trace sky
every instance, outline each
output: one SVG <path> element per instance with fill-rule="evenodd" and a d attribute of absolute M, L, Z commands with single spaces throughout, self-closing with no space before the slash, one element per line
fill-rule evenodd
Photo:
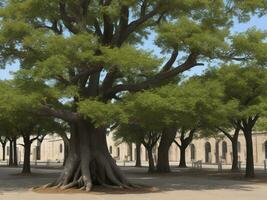
<path fill-rule="evenodd" d="M 236 23 L 232 30 L 233 33 L 241 32 L 245 31 L 249 28 L 255 27 L 262 30 L 266 30 L 267 32 L 267 16 L 261 18 L 255 17 L 253 17 L 249 22 L 245 23 Z M 7 66 L 6 67 L 5 69 L 0 69 L 0 79 L 4 80 L 5 79 L 11 79 L 12 77 L 12 72 L 13 72 L 19 69 L 19 62 L 18 64 L 17 62 Z M 144 48 L 149 50 L 153 50 L 153 51 L 156 55 L 160 55 L 160 49 L 155 46 L 153 42 L 154 38 L 153 34 L 144 44 Z M 185 73 L 186 76 L 190 76 L 202 73 L 206 66 L 198 66 L 200 67 L 196 67 Z"/>

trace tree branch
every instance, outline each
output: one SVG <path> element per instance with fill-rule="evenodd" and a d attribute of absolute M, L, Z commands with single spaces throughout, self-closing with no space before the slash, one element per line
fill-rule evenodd
<path fill-rule="evenodd" d="M 228 132 L 223 129 L 219 127 L 216 128 L 220 131 L 232 141 L 233 139 L 233 138 Z"/>
<path fill-rule="evenodd" d="M 36 114 L 47 116 L 51 116 L 62 119 L 63 120 L 68 122 L 72 122 L 77 120 L 81 118 L 82 116 L 80 114 L 74 113 L 70 111 L 64 110 L 56 109 L 51 106 L 43 104 L 42 108 L 36 111 L 35 110 Z"/>
<path fill-rule="evenodd" d="M 170 70 L 161 72 L 147 80 L 140 83 L 132 84 L 120 84 L 113 87 L 104 93 L 103 96 L 104 99 L 108 99 L 112 98 L 118 93 L 124 91 L 136 92 L 153 87 L 154 87 L 160 84 L 160 82 L 169 78 L 171 78 L 195 66 L 204 65 L 201 63 L 197 63 L 196 61 L 198 56 L 199 55 L 195 53 L 191 53 L 188 57 L 186 61 L 182 64 Z"/>
<path fill-rule="evenodd" d="M 66 4 L 64 0 L 60 0 L 59 4 L 60 12 L 61 17 L 64 24 L 68 29 L 68 30 L 74 34 L 76 34 L 80 32 L 80 30 L 73 24 L 76 20 L 73 18 L 69 16 L 68 15 L 66 9 Z"/>

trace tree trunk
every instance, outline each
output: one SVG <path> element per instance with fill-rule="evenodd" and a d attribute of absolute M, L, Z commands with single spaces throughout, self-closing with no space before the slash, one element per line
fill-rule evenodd
<path fill-rule="evenodd" d="M 152 148 L 147 148 L 147 149 L 148 156 L 149 164 L 148 172 L 151 173 L 155 171 L 155 167 L 154 163 L 153 152 Z"/>
<path fill-rule="evenodd" d="M 2 160 L 5 161 L 6 157 L 5 159 L 6 153 L 6 144 L 2 144 Z"/>
<path fill-rule="evenodd" d="M 253 150 L 252 133 L 250 130 L 246 130 L 245 132 L 244 130 L 244 134 L 246 142 L 246 172 L 245 176 L 248 178 L 253 178 L 255 176 L 254 167 L 254 163 Z"/>
<path fill-rule="evenodd" d="M 17 138 L 13 138 L 13 155 L 14 153 L 13 158 L 13 166 L 18 166 L 17 151 Z"/>
<path fill-rule="evenodd" d="M 163 132 L 158 150 L 158 157 L 157 168 L 157 172 L 162 172 L 162 173 L 166 172 L 170 172 L 169 157 L 169 149 L 175 138 L 176 134 L 176 129 L 168 129 Z"/>
<path fill-rule="evenodd" d="M 186 164 L 186 156 L 185 155 L 186 151 L 186 147 L 181 146 L 180 149 L 180 159 L 179 168 L 186 168 L 187 167 Z"/>
<path fill-rule="evenodd" d="M 141 167 L 141 143 L 136 143 L 136 162 L 135 167 Z"/>
<path fill-rule="evenodd" d="M 127 153 L 129 157 L 129 161 L 132 161 L 133 160 L 132 153 L 132 143 L 129 143 L 128 146 L 128 152 Z"/>
<path fill-rule="evenodd" d="M 232 156 L 233 158 L 232 163 L 232 167 L 231 171 L 239 171 L 238 164 L 238 137 L 233 137 L 231 141 L 232 143 Z"/>
<path fill-rule="evenodd" d="M 64 165 L 65 167 L 66 161 L 68 157 L 70 146 L 69 141 L 63 140 L 64 144 L 64 156 L 63 167 Z"/>
<path fill-rule="evenodd" d="M 13 144 L 12 140 L 9 140 L 10 145 L 9 152 L 9 166 L 13 166 Z"/>
<path fill-rule="evenodd" d="M 30 174 L 31 172 L 30 160 L 31 144 L 30 138 L 29 136 L 25 136 L 23 137 L 24 143 L 24 159 L 22 173 L 25 174 Z"/>
<path fill-rule="evenodd" d="M 53 183 L 47 185 L 47 187 L 56 186 L 61 188 L 66 189 L 74 187 L 89 191 L 91 190 L 93 185 L 100 185 L 104 186 L 111 187 L 117 186 L 123 188 L 128 188 L 132 185 L 127 181 L 122 173 L 111 156 L 108 150 L 106 139 L 106 129 L 102 128 L 94 128 L 90 122 L 84 120 L 80 120 L 74 125 L 75 133 L 71 135 L 70 144 L 70 149 L 66 163 L 63 171 L 58 179 Z"/>

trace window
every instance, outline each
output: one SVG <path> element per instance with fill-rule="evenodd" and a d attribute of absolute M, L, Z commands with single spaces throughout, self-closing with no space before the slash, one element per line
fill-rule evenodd
<path fill-rule="evenodd" d="M 59 147 L 59 152 L 62 153 L 63 151 L 63 145 L 61 143 Z"/>
<path fill-rule="evenodd" d="M 118 146 L 117 151 L 117 156 L 119 159 L 120 155 L 120 148 Z"/>
<path fill-rule="evenodd" d="M 41 143 L 38 139 L 36 148 L 35 150 L 36 152 L 36 160 L 41 160 Z"/>
<path fill-rule="evenodd" d="M 238 153 L 242 152 L 241 151 L 241 143 L 238 141 L 237 145 Z"/>
<path fill-rule="evenodd" d="M 225 159 L 226 159 L 227 151 L 227 143 L 224 141 L 223 140 L 222 147 L 222 158 Z"/>
<path fill-rule="evenodd" d="M 267 142 L 266 140 L 264 144 L 265 148 L 265 159 L 267 159 Z"/>
<path fill-rule="evenodd" d="M 7 150 L 6 155 L 9 156 L 10 151 L 10 147 L 8 146 L 7 145 Z"/>
<path fill-rule="evenodd" d="M 41 160 L 41 146 L 36 146 L 36 160 Z"/>
<path fill-rule="evenodd" d="M 195 145 L 193 144 L 190 145 L 191 155 L 191 160 L 195 160 Z"/>
<path fill-rule="evenodd" d="M 208 142 L 206 142 L 205 145 L 205 161 L 206 163 L 210 163 L 211 161 L 211 156 L 210 158 L 211 150 L 211 144 Z"/>
<path fill-rule="evenodd" d="M 112 146 L 110 146 L 109 149 L 110 154 L 112 154 Z"/>

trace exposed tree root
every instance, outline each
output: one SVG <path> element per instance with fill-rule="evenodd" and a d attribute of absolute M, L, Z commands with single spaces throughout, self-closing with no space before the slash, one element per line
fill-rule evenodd
<path fill-rule="evenodd" d="M 44 186 L 43 188 L 58 188 L 64 190 L 74 188 L 87 191 L 91 191 L 94 185 L 102 186 L 108 188 L 115 188 L 130 189 L 134 187 L 125 177 L 109 153 L 106 142 L 106 135 L 104 129 L 97 129 L 87 126 L 88 122 L 85 123 L 81 122 L 76 125 L 76 134 L 72 134 L 70 141 L 70 151 L 67 158 L 64 169 L 59 178 L 54 182 L 50 184 Z"/>

